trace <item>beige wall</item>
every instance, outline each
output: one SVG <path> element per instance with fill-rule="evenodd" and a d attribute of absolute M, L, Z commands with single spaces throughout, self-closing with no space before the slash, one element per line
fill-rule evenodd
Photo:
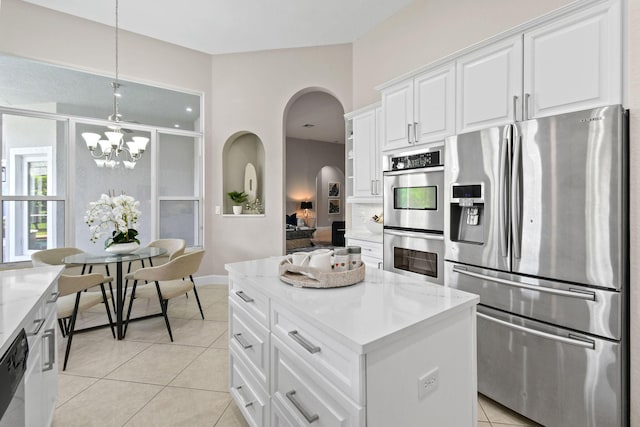
<path fill-rule="evenodd" d="M 354 101 L 354 108 L 359 108 L 377 101 L 381 98 L 374 87 L 471 45 L 537 17 L 571 2 L 570 0 L 547 0 L 525 1 L 501 0 L 457 0 L 453 1 L 431 0 L 416 0 L 408 6 L 353 43 Z"/>
<path fill-rule="evenodd" d="M 331 93 L 342 105 L 345 111 L 351 110 L 351 45 L 337 45 L 324 47 L 281 50 L 212 56 L 212 110 L 208 117 L 213 134 L 206 162 L 211 168 L 213 175 L 209 177 L 204 216 L 208 227 L 206 244 L 208 248 L 223 248 L 223 250 L 214 249 L 213 273 L 224 274 L 224 263 L 284 254 L 284 239 L 283 235 L 285 210 L 284 187 L 284 117 L 286 109 L 301 92 L 309 88 L 315 88 Z M 248 131 L 254 133 L 262 140 L 265 150 L 265 181 L 264 186 L 265 216 L 253 218 L 212 215 L 216 205 L 222 205 L 223 197 L 220 186 L 214 183 L 221 181 L 223 162 L 221 154 L 223 145 L 228 138 L 238 131 Z"/>

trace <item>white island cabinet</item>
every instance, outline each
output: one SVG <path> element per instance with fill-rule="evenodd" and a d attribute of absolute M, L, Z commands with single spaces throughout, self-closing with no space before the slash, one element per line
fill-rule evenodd
<path fill-rule="evenodd" d="M 230 393 L 250 426 L 347 426 L 369 427 L 443 425 L 476 426 L 476 313 L 477 296 L 377 269 L 368 269 L 365 281 L 352 286 L 332 289 L 302 289 L 285 284 L 278 277 L 279 257 L 225 265 L 229 275 Z"/>
<path fill-rule="evenodd" d="M 24 375 L 24 396 L 17 396 L 24 399 L 25 411 L 25 426 L 42 427 L 52 425 L 57 395 L 57 351 L 56 347 L 57 315 L 56 301 L 58 296 L 57 280 L 64 266 L 51 266 L 4 271 L 0 272 L 0 357 L 7 350 L 23 327 L 27 335 L 29 350 L 26 371 Z"/>

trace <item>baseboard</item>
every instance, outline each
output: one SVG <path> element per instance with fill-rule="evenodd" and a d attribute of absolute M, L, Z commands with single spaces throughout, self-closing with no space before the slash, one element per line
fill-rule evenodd
<path fill-rule="evenodd" d="M 228 286 L 228 275 L 208 275 L 206 276 L 194 277 L 194 280 L 197 286 L 205 286 L 209 285 L 214 286 Z"/>

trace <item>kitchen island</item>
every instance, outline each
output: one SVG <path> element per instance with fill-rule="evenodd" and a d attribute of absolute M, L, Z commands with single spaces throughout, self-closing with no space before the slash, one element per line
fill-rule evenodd
<path fill-rule="evenodd" d="M 278 275 L 280 257 L 227 264 L 229 282 L 230 392 L 249 424 L 253 426 L 357 426 L 361 427 L 445 425 L 476 426 L 476 327 L 475 314 L 478 296 L 381 270 L 367 269 L 365 281 L 352 286 L 332 289 L 300 289 L 281 282 Z"/>

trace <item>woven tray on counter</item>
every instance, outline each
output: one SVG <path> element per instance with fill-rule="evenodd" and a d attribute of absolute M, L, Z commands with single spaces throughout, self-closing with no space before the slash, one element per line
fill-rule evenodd
<path fill-rule="evenodd" d="M 363 281 L 365 277 L 365 268 L 364 263 L 356 269 L 340 272 L 326 272 L 310 267 L 303 267 L 291 264 L 287 260 L 283 260 L 280 264 L 279 269 L 279 276 L 282 281 L 296 287 L 319 288 L 332 288 L 350 286 Z"/>

